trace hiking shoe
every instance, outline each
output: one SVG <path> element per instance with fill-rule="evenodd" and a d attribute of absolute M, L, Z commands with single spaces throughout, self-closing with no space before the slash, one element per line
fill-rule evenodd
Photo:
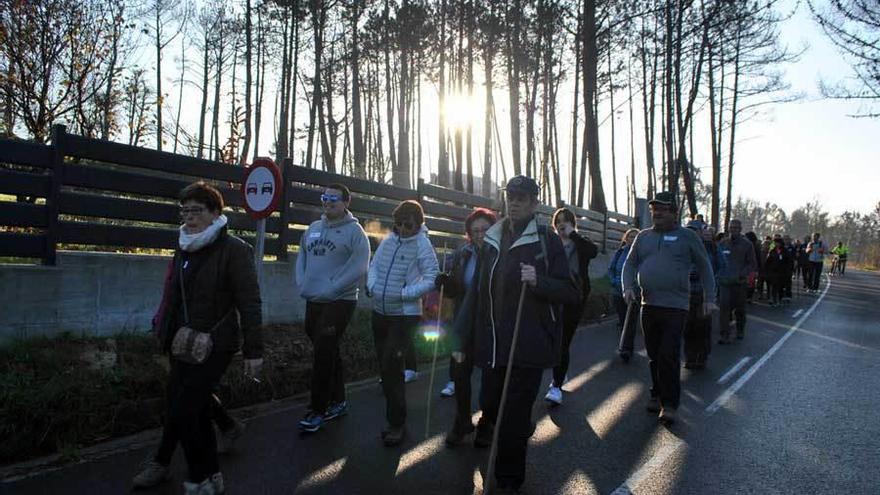
<path fill-rule="evenodd" d="M 332 420 L 347 414 L 347 401 L 342 401 L 329 406 L 323 417 L 324 422 Z"/>
<path fill-rule="evenodd" d="M 627 351 L 619 351 L 619 356 L 624 363 L 628 363 L 631 357 L 631 352 Z"/>
<path fill-rule="evenodd" d="M 678 417 L 676 409 L 670 408 L 664 408 L 660 410 L 658 418 L 660 422 L 666 425 L 671 425 L 677 421 Z"/>
<path fill-rule="evenodd" d="M 402 425 L 397 427 L 393 426 L 389 426 L 383 433 L 383 442 L 385 446 L 395 446 L 400 444 L 403 440 L 405 436 L 405 427 Z"/>
<path fill-rule="evenodd" d="M 441 390 L 440 395 L 443 397 L 450 397 L 454 396 L 455 392 L 455 385 L 453 381 L 449 381 L 443 389 Z"/>
<path fill-rule="evenodd" d="M 476 428 L 476 433 L 474 439 L 474 447 L 479 448 L 485 448 L 490 447 L 492 442 L 494 425 L 487 422 L 480 422 Z"/>
<path fill-rule="evenodd" d="M 234 419 L 234 425 L 231 429 L 224 431 L 218 429 L 217 440 L 217 452 L 220 454 L 224 454 L 232 450 L 237 439 L 242 436 L 245 426 L 242 422 Z"/>
<path fill-rule="evenodd" d="M 404 372 L 404 381 L 405 383 L 409 383 L 417 380 L 418 378 L 418 372 L 414 370 L 406 369 Z"/>
<path fill-rule="evenodd" d="M 562 404 L 562 392 L 560 388 L 555 386 L 551 386 L 548 392 L 545 396 L 544 400 L 552 404 L 557 406 Z"/>
<path fill-rule="evenodd" d="M 153 459 L 148 459 L 143 463 L 141 471 L 133 478 L 132 483 L 134 488 L 147 488 L 156 486 L 170 478 L 170 473 L 169 469 Z"/>
<path fill-rule="evenodd" d="M 299 427 L 301 431 L 306 432 L 313 433 L 318 431 L 322 427 L 324 422 L 324 418 L 323 414 L 317 413 L 310 411 L 306 415 L 299 423 Z"/>
<path fill-rule="evenodd" d="M 646 410 L 651 413 L 659 413 L 661 409 L 659 401 L 657 397 L 651 397 L 646 405 Z"/>

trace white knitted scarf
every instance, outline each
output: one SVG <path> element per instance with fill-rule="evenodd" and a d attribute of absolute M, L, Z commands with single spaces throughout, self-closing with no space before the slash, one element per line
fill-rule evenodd
<path fill-rule="evenodd" d="M 227 226 L 227 216 L 221 215 L 213 221 L 211 225 L 201 232 L 190 234 L 185 231 L 185 224 L 180 226 L 179 233 L 179 245 L 182 250 L 188 252 L 194 252 L 210 244 L 216 239 L 223 227 Z"/>

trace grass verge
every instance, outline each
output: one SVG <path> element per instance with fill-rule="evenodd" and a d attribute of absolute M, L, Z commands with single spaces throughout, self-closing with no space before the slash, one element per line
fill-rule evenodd
<path fill-rule="evenodd" d="M 126 333 L 108 337 L 85 337 L 66 334 L 53 338 L 37 338 L 15 341 L 0 349 L 0 439 L 0 464 L 15 463 L 41 456 L 58 453 L 71 460 L 76 459 L 80 448 L 161 425 L 164 389 L 169 365 L 166 357 L 160 354 L 153 336 L 139 333 Z M 257 384 L 242 375 L 240 357 L 235 359 L 220 385 L 220 397 L 232 408 L 290 397 L 308 390 L 311 373 L 312 345 L 300 325 L 268 325 L 264 330 L 265 364 L 261 383 Z M 349 382 L 377 375 L 376 359 L 370 323 L 371 311 L 358 309 L 340 345 Z M 594 279 L 593 288 L 584 316 L 585 321 L 596 320 L 609 311 L 608 282 Z M 419 335 L 415 340 L 416 355 L 420 363 L 431 363 L 434 342 Z M 449 353 L 448 340 L 441 337 L 438 343 L 438 363 L 444 363 Z"/>

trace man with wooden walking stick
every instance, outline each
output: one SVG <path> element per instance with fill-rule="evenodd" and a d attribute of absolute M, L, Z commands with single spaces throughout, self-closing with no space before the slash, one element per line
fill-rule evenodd
<path fill-rule="evenodd" d="M 475 446 L 487 448 L 494 439 L 497 443 L 497 461 L 493 466 L 490 454 L 489 473 L 494 470 L 498 493 L 515 493 L 524 482 L 527 442 L 534 429 L 531 412 L 539 390 L 544 370 L 558 364 L 560 353 L 562 304 L 574 304 L 580 301 L 578 290 L 569 275 L 568 263 L 560 238 L 544 225 L 539 226 L 534 217 L 539 189 L 534 179 L 517 175 L 509 181 L 506 188 L 507 217 L 487 230 L 483 247 L 479 250 L 476 280 L 468 291 L 455 323 L 456 342 L 467 342 L 472 335 L 474 344 L 474 364 L 482 369 L 480 401 L 483 412 L 477 427 Z M 463 360 L 464 346 L 456 346 L 454 356 Z M 488 475 L 483 485 L 489 487 L 493 480 Z M 495 424 L 499 430 L 493 440 Z M 519 342 L 513 341 L 517 333 Z"/>

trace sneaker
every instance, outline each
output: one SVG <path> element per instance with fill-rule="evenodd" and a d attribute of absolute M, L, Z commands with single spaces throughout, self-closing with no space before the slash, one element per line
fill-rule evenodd
<path fill-rule="evenodd" d="M 551 386 L 548 392 L 545 396 L 544 400 L 551 403 L 553 405 L 557 405 L 557 406 L 562 404 L 562 392 L 560 388 L 555 386 Z"/>
<path fill-rule="evenodd" d="M 659 401 L 657 397 L 651 397 L 646 405 L 646 410 L 651 413 L 659 413 L 661 409 L 660 406 Z"/>
<path fill-rule="evenodd" d="M 324 420 L 322 414 L 309 411 L 303 419 L 299 423 L 299 427 L 301 431 L 312 433 L 317 432 L 323 425 Z"/>
<path fill-rule="evenodd" d="M 153 459 L 148 459 L 143 463 L 142 470 L 133 478 L 132 483 L 134 488 L 147 488 L 156 486 L 170 478 L 170 473 L 169 469 Z"/>
<path fill-rule="evenodd" d="M 494 426 L 490 423 L 481 421 L 476 428 L 476 433 L 474 439 L 474 447 L 479 448 L 486 448 L 491 446 Z"/>
<path fill-rule="evenodd" d="M 670 408 L 664 408 L 660 410 L 658 418 L 660 422 L 666 425 L 671 425 L 676 422 L 678 418 L 676 409 Z"/>
<path fill-rule="evenodd" d="M 219 494 L 225 494 L 225 485 L 222 473 L 218 472 L 212 475 L 209 479 L 214 489 L 214 493 Z"/>
<path fill-rule="evenodd" d="M 221 431 L 218 427 L 217 442 L 217 452 L 220 454 L 228 453 L 233 448 L 236 441 L 243 434 L 245 426 L 241 421 L 234 420 L 234 426 L 230 429 L 226 431 Z"/>
<path fill-rule="evenodd" d="M 347 414 L 347 401 L 343 401 L 337 403 L 331 404 L 323 416 L 323 420 L 324 422 L 332 420 Z"/>
<path fill-rule="evenodd" d="M 417 380 L 418 378 L 418 372 L 414 370 L 406 369 L 404 372 L 404 381 L 405 383 L 409 383 Z"/>
<path fill-rule="evenodd" d="M 183 482 L 184 494 L 187 495 L 215 495 L 217 494 L 212 483 L 211 479 L 207 479 L 199 483 L 187 482 Z"/>
<path fill-rule="evenodd" d="M 385 446 L 395 446 L 400 444 L 403 440 L 405 436 L 405 427 L 402 425 L 397 427 L 393 426 L 389 426 L 383 433 L 383 441 Z"/>
<path fill-rule="evenodd" d="M 453 381 L 449 381 L 443 389 L 441 390 L 440 395 L 443 397 L 451 397 L 455 395 L 455 385 Z"/>

